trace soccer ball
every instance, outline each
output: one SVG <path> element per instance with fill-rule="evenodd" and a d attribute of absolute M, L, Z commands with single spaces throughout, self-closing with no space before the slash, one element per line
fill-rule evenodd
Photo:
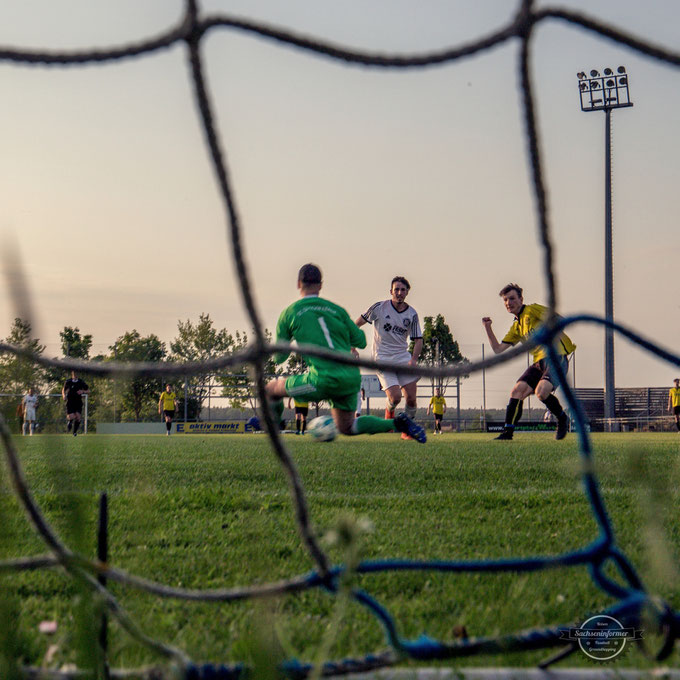
<path fill-rule="evenodd" d="M 337 435 L 337 430 L 333 418 L 327 415 L 314 418 L 309 422 L 308 430 L 314 439 L 321 442 L 328 442 L 334 440 Z"/>

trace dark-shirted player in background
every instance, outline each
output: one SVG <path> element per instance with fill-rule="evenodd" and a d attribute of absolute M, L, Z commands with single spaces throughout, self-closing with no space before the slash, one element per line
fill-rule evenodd
<path fill-rule="evenodd" d="M 67 431 L 72 431 L 74 436 L 76 436 L 82 419 L 82 408 L 83 404 L 82 395 L 89 393 L 88 385 L 81 379 L 76 376 L 76 371 L 71 371 L 71 378 L 67 379 L 62 389 L 62 398 L 66 403 Z"/>
<path fill-rule="evenodd" d="M 166 384 L 165 389 L 160 395 L 158 409 L 159 415 L 162 411 L 166 427 L 166 436 L 170 436 L 172 423 L 175 415 L 177 400 L 177 396 L 170 384 Z"/>
<path fill-rule="evenodd" d="M 360 327 L 367 323 L 372 324 L 374 329 L 372 357 L 376 360 L 384 360 L 401 363 L 406 366 L 416 366 L 422 349 L 423 341 L 417 312 L 404 301 L 410 290 L 410 283 L 402 276 L 395 276 L 391 282 L 390 291 L 391 299 L 375 303 L 354 322 Z M 389 371 L 379 371 L 378 376 L 382 389 L 386 395 L 385 418 L 394 418 L 394 412 L 403 395 L 406 403 L 405 412 L 411 419 L 415 417 L 417 409 L 417 384 L 419 376 L 405 373 Z M 408 350 L 408 341 L 410 337 L 414 344 L 412 355 Z M 401 438 L 409 438 L 406 434 Z"/>
<path fill-rule="evenodd" d="M 337 430 L 343 435 L 372 434 L 393 431 L 404 432 L 421 443 L 425 443 L 426 437 L 424 430 L 403 413 L 396 418 L 387 420 L 372 416 L 355 417 L 358 393 L 361 387 L 361 378 L 358 366 L 305 355 L 304 359 L 309 369 L 308 373 L 273 379 L 265 386 L 276 421 L 280 419 L 283 408 L 283 398 L 287 396 L 312 401 L 326 400 L 330 403 Z M 299 344 L 315 345 L 349 355 L 354 347 L 362 348 L 366 346 L 366 337 L 351 319 L 344 308 L 318 296 L 322 286 L 321 270 L 315 265 L 306 263 L 299 271 L 297 285 L 301 299 L 296 301 L 283 311 L 278 321 L 276 335 L 276 342 L 295 340 Z M 275 355 L 277 363 L 283 363 L 290 353 L 286 352 Z"/>
<path fill-rule="evenodd" d="M 536 347 L 533 351 L 533 363 L 520 377 L 512 390 L 507 408 L 503 432 L 495 439 L 502 440 L 512 440 L 515 427 L 521 416 L 523 400 L 534 392 L 538 398 L 557 419 L 556 439 L 561 440 L 567 435 L 569 419 L 553 392 L 559 385 L 558 379 L 552 372 L 547 359 L 547 351 L 542 347 Z M 520 342 L 526 342 L 534 330 L 540 326 L 548 311 L 546 307 L 537 303 L 525 305 L 523 301 L 523 289 L 516 284 L 510 283 L 499 292 L 507 311 L 515 317 L 513 324 L 501 342 L 498 341 L 492 328 L 492 318 L 483 316 L 482 321 L 492 348 L 497 355 Z M 561 333 L 557 342 L 556 347 L 565 376 L 568 368 L 568 358 L 576 347 L 565 333 Z"/>
<path fill-rule="evenodd" d="M 674 379 L 674 387 L 669 390 L 668 410 L 673 412 L 675 418 L 677 430 L 680 431 L 680 378 Z"/>

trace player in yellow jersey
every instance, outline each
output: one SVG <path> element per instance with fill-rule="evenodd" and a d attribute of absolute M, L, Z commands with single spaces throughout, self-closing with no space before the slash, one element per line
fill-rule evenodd
<path fill-rule="evenodd" d="M 676 422 L 676 426 L 679 432 L 680 430 L 680 378 L 674 379 L 674 387 L 669 390 L 668 410 L 673 412 Z"/>
<path fill-rule="evenodd" d="M 435 420 L 434 429 L 434 434 L 442 434 L 441 426 L 441 422 L 446 411 L 446 403 L 444 397 L 442 396 L 439 388 L 435 389 L 435 394 L 431 399 L 427 409 L 427 415 L 432 411 Z"/>
<path fill-rule="evenodd" d="M 533 351 L 533 363 L 520 377 L 512 390 L 507 408 L 503 432 L 495 439 L 512 440 L 515 427 L 521 416 L 523 399 L 535 393 L 538 398 L 557 419 L 556 439 L 561 440 L 567 435 L 569 419 L 553 392 L 559 385 L 559 380 L 552 370 L 546 358 L 547 354 L 545 348 L 538 346 Z M 506 310 L 516 318 L 503 340 L 499 342 L 492 328 L 492 318 L 483 316 L 482 321 L 492 348 L 497 355 L 520 342 L 526 342 L 530 336 L 542 323 L 549 309 L 539 304 L 524 305 L 522 288 L 512 283 L 504 287 L 499 294 L 503 300 Z M 577 348 L 565 333 L 561 333 L 557 340 L 556 347 L 564 374 L 568 368 L 568 356 Z"/>
<path fill-rule="evenodd" d="M 177 400 L 177 396 L 170 384 L 166 384 L 165 389 L 160 395 L 158 409 L 159 415 L 162 411 L 165 420 L 166 428 L 166 436 L 171 435 L 171 427 L 175 414 Z"/>
<path fill-rule="evenodd" d="M 305 434 L 307 418 L 309 407 L 309 402 L 301 399 L 290 397 L 288 401 L 288 408 L 291 409 L 291 401 L 294 406 L 296 429 L 296 435 Z"/>

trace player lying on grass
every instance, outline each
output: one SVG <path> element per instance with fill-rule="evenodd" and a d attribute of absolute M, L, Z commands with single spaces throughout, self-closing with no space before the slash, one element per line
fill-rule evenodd
<path fill-rule="evenodd" d="M 362 388 L 359 367 L 310 356 L 303 356 L 310 370 L 305 374 L 274 379 L 265 386 L 277 423 L 284 409 L 283 398 L 288 397 L 310 401 L 326 400 L 331 404 L 332 414 L 338 431 L 344 435 L 373 434 L 394 431 L 403 432 L 422 443 L 426 441 L 425 431 L 404 413 L 393 419 L 387 420 L 373 416 L 355 417 L 358 391 Z M 366 348 L 366 336 L 351 319 L 345 309 L 318 296 L 322 286 L 321 270 L 315 264 L 306 264 L 299 271 L 297 285 L 301 299 L 295 302 L 282 312 L 277 325 L 276 342 L 295 340 L 299 344 L 315 345 L 351 355 L 352 347 Z M 278 364 L 284 362 L 288 356 L 288 352 L 276 354 L 275 359 Z"/>
<path fill-rule="evenodd" d="M 495 439 L 502 440 L 512 440 L 515 427 L 521 416 L 523 400 L 534 392 L 539 399 L 557 419 L 556 440 L 564 439 L 568 430 L 568 417 L 557 398 L 553 393 L 559 385 L 559 381 L 552 371 L 546 358 L 547 354 L 546 350 L 539 346 L 533 350 L 533 363 L 520 377 L 512 389 L 507 408 L 503 432 Z M 519 342 L 526 342 L 530 335 L 542 322 L 547 312 L 547 308 L 539 304 L 524 305 L 522 288 L 512 283 L 504 287 L 499 294 L 503 301 L 507 311 L 515 317 L 513 325 L 500 343 L 492 328 L 492 318 L 483 316 L 482 322 L 494 353 L 501 353 Z M 562 371 L 566 374 L 568 367 L 568 357 L 576 347 L 565 333 L 561 333 L 556 346 L 560 359 Z"/>

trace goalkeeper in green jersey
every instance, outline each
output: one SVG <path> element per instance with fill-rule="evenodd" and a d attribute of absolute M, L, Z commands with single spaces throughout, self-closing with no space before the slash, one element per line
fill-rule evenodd
<path fill-rule="evenodd" d="M 326 400 L 331 403 L 333 417 L 339 433 L 347 435 L 372 434 L 393 431 L 404 432 L 423 444 L 426 440 L 425 431 L 404 413 L 393 419 L 387 420 L 373 416 L 355 417 L 358 391 L 362 388 L 359 367 L 311 356 L 303 356 L 309 368 L 309 373 L 274 379 L 265 386 L 277 423 L 283 410 L 283 397 L 290 397 L 312 401 Z M 297 285 L 301 298 L 282 312 L 277 325 L 276 342 L 295 340 L 298 344 L 316 345 L 349 355 L 353 347 L 366 348 L 366 336 L 351 319 L 345 309 L 318 296 L 322 285 L 321 270 L 315 264 L 306 264 L 299 271 Z M 282 363 L 287 359 L 289 352 L 275 355 L 276 363 Z"/>

